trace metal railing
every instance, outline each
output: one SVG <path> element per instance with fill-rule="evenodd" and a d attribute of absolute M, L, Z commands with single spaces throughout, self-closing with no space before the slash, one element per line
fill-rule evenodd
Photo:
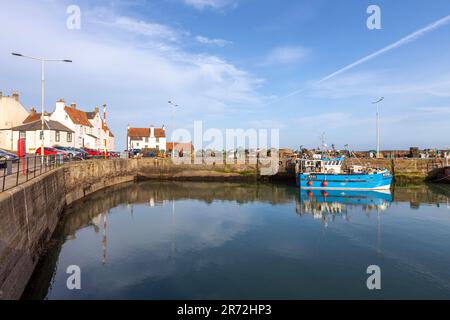
<path fill-rule="evenodd" d="M 65 157 L 59 154 L 57 155 L 52 155 L 44 156 L 43 162 L 40 155 L 23 157 L 13 160 L 8 160 L 4 158 L 0 158 L 0 191 L 2 192 L 15 187 L 30 180 L 61 166 L 65 163 L 75 161 L 80 161 L 80 159 L 69 157 Z"/>

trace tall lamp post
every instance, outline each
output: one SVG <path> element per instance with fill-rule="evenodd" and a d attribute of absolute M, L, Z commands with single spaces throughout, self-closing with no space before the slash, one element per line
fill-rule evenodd
<path fill-rule="evenodd" d="M 45 62 L 62 62 L 71 63 L 72 61 L 73 60 L 63 59 L 50 59 L 28 56 L 18 53 L 12 53 L 14 56 L 26 58 L 39 61 L 41 62 L 41 110 L 42 108 L 41 115 L 41 132 L 40 136 L 41 142 L 41 162 L 43 165 L 44 161 L 44 131 L 45 123 L 44 115 L 45 109 L 44 105 L 45 101 L 44 102 L 45 90 Z"/>
<path fill-rule="evenodd" d="M 175 124 L 175 108 L 180 106 L 171 101 L 168 101 L 168 102 L 172 107 L 172 135 L 171 140 L 175 139 L 174 138 Z M 172 141 L 172 162 L 174 158 L 175 146 L 175 141 Z"/>
<path fill-rule="evenodd" d="M 376 153 L 376 158 L 379 158 L 380 156 L 380 133 L 379 114 L 379 103 L 381 103 L 384 99 L 384 97 L 381 97 L 381 98 L 374 102 L 371 103 L 375 105 L 376 105 L 376 138 L 377 142 Z"/>

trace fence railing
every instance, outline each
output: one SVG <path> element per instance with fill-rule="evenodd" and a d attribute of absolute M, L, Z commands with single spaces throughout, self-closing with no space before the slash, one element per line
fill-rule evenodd
<path fill-rule="evenodd" d="M 65 163 L 75 161 L 80 161 L 80 159 L 69 157 L 65 157 L 59 154 L 57 155 L 47 155 L 42 158 L 39 155 L 22 157 L 14 160 L 8 160 L 4 158 L 0 158 L 0 191 L 2 192 L 15 187 L 32 179 L 63 165 Z"/>

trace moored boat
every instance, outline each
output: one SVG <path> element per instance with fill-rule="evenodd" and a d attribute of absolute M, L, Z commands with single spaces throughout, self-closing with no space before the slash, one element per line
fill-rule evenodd
<path fill-rule="evenodd" d="M 344 157 L 338 158 L 304 159 L 299 160 L 296 167 L 296 176 L 297 184 L 300 188 L 310 190 L 386 190 L 390 189 L 392 181 L 392 175 L 387 169 L 352 165 L 343 170 Z"/>

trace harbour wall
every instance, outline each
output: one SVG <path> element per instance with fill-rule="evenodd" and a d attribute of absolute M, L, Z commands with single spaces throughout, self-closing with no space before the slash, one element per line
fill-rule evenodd
<path fill-rule="evenodd" d="M 446 166 L 446 159 L 416 159 L 414 158 L 410 159 L 406 158 L 386 159 L 365 159 L 346 159 L 347 164 L 351 163 L 355 165 L 371 166 L 387 168 L 393 173 L 396 185 L 401 185 L 422 183 L 425 181 L 433 181 L 437 179 L 442 168 Z"/>
<path fill-rule="evenodd" d="M 174 165 L 167 161 L 155 159 L 114 159 L 77 162 L 65 165 L 16 187 L 0 194 L 0 299 L 19 299 L 29 280 L 56 227 L 65 207 L 86 196 L 104 188 L 138 179 L 179 180 L 256 181 L 258 169 L 255 165 Z"/>
<path fill-rule="evenodd" d="M 0 299 L 19 299 L 41 256 L 45 250 L 65 207 L 86 196 L 104 188 L 138 179 L 172 180 L 249 182 L 260 179 L 258 166 L 249 164 L 201 165 L 174 165 L 168 161 L 155 159 L 114 159 L 77 162 L 65 165 L 14 188 L 0 194 Z M 427 177 L 430 169 L 436 165 L 432 160 L 415 159 L 375 160 L 363 159 L 361 163 L 386 167 L 392 170 L 397 177 L 404 175 L 417 175 L 423 179 Z M 286 167 L 280 167 L 280 173 L 281 177 L 294 177 Z"/>

